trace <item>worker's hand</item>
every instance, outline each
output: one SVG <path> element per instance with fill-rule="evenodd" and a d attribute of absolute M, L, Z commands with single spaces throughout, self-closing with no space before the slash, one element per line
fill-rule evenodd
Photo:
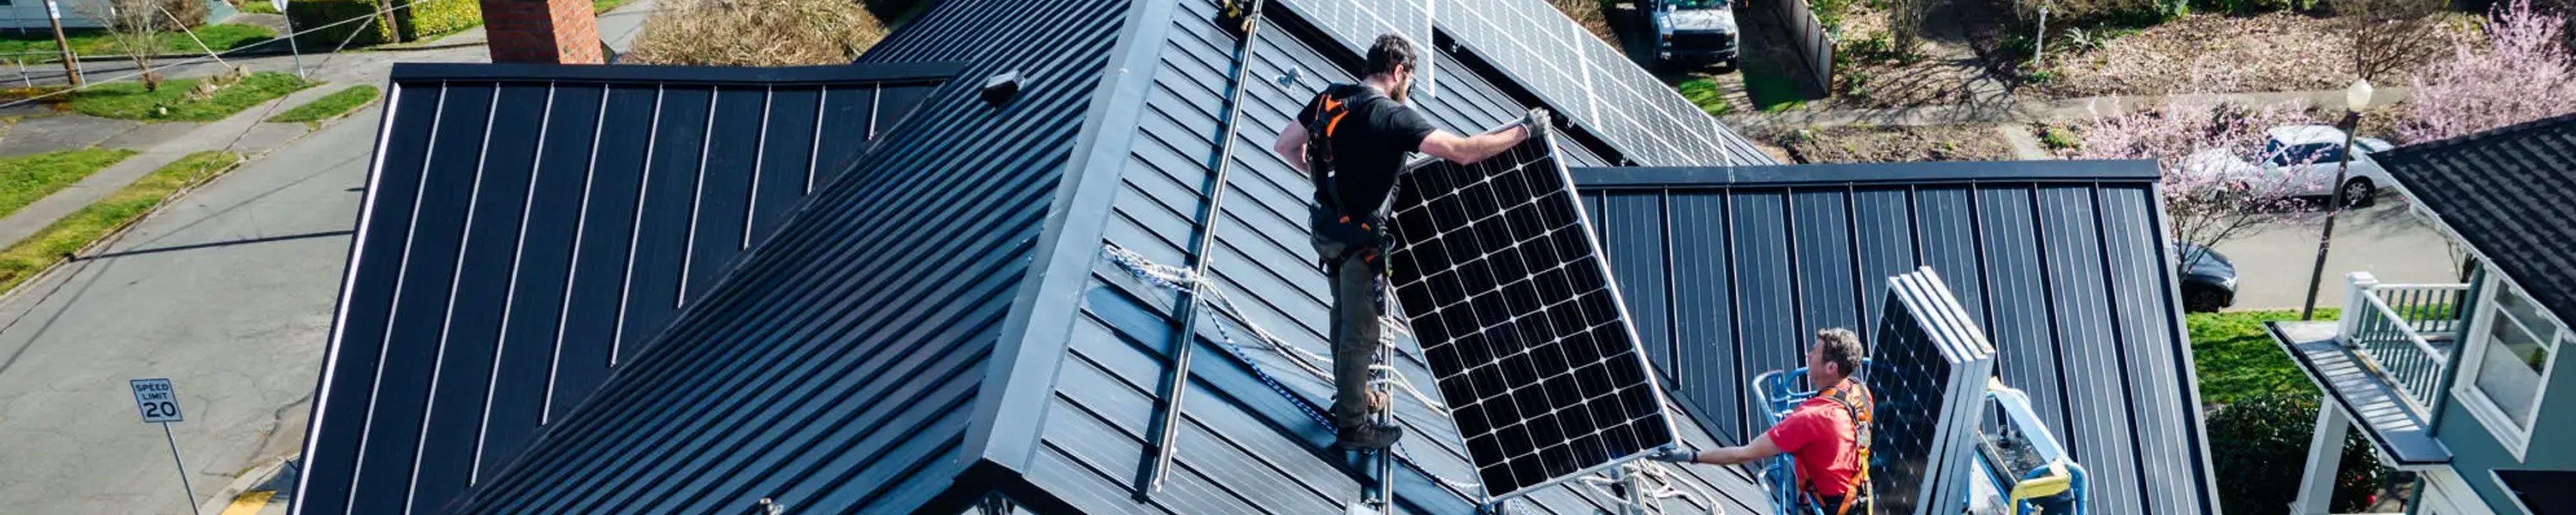
<path fill-rule="evenodd" d="M 1696 463 L 1698 452 L 1680 448 L 1665 448 L 1647 456 L 1650 460 L 1678 463 Z"/>
<path fill-rule="evenodd" d="M 1538 131 L 1545 130 L 1552 127 L 1552 115 L 1545 107 L 1529 109 L 1523 124 L 1529 131 L 1528 135 L 1533 136 L 1537 135 Z"/>

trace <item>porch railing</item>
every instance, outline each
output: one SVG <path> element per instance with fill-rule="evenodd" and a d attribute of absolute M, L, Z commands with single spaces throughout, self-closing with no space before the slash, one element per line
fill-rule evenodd
<path fill-rule="evenodd" d="M 2466 299 L 2467 284 L 2380 284 L 2366 271 L 2347 275 L 2348 292 L 2341 322 L 2344 340 L 2371 366 L 2397 386 L 2416 409 L 2428 411 L 2445 383 L 2456 348 L 2457 334 L 2462 328 L 2458 314 Z"/>

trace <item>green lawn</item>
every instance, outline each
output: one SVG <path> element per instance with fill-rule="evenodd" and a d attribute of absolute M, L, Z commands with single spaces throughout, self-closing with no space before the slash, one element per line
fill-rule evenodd
<path fill-rule="evenodd" d="M 1707 78 L 1696 78 L 1678 84 L 1674 87 L 1680 94 L 1712 116 L 1722 116 L 1732 112 L 1733 106 L 1725 100 L 1722 92 L 1715 82 Z"/>
<path fill-rule="evenodd" d="M 254 0 L 252 1 L 244 2 L 239 6 L 238 10 L 243 13 L 266 14 L 281 14 L 270 3 L 265 1 Z"/>
<path fill-rule="evenodd" d="M 106 198 L 83 208 L 48 226 L 27 239 L 0 250 L 0 291 L 7 291 L 56 263 L 63 261 L 104 236 L 136 220 L 179 190 L 230 170 L 242 162 L 239 154 L 206 151 L 193 154 L 153 172 L 118 190 Z"/>
<path fill-rule="evenodd" d="M 141 83 L 123 82 L 97 85 L 70 95 L 65 104 L 69 109 L 85 114 L 106 118 L 152 121 L 212 121 L 222 119 L 249 107 L 318 84 L 302 80 L 285 72 L 257 72 L 201 101 L 188 99 L 189 91 L 199 79 L 175 79 L 163 82 L 158 91 L 145 91 Z"/>
<path fill-rule="evenodd" d="M 2317 394 L 2315 388 L 2265 330 L 2261 322 L 2298 319 L 2298 312 L 2291 310 L 2187 314 L 2186 319 L 2191 338 L 2197 378 L 2203 402 L 2223 404 L 2265 393 Z M 2318 320 L 2334 320 L 2339 316 L 2339 309 L 2319 308 L 2316 316 Z"/>
<path fill-rule="evenodd" d="M 271 122 L 286 123 L 311 123 L 336 118 L 375 101 L 380 93 L 377 87 L 370 85 L 357 85 L 335 92 L 279 114 L 267 120 Z"/>
<path fill-rule="evenodd" d="M 21 59 L 28 63 L 55 62 L 60 61 L 60 49 L 49 31 L 0 32 L 0 60 Z M 246 47 L 269 41 L 277 36 L 270 28 L 244 24 L 216 24 L 194 28 L 197 37 L 204 40 L 205 45 L 217 52 Z M 68 41 L 77 54 L 86 57 L 122 57 L 124 48 L 109 33 L 97 30 L 68 30 Z M 156 37 L 156 54 L 203 54 L 204 50 L 184 32 L 165 32 Z"/>
<path fill-rule="evenodd" d="M 4 216 L 135 154 L 133 150 L 115 149 L 79 149 L 9 158 L 0 158 L 0 216 Z"/>
<path fill-rule="evenodd" d="M 593 9 L 595 14 L 604 13 L 631 2 L 633 0 L 592 0 Z"/>

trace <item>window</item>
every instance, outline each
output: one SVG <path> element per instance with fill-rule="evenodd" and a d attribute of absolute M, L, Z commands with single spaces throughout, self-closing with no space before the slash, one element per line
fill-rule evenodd
<path fill-rule="evenodd" d="M 2464 374 L 2455 388 L 2466 406 L 2518 456 L 2527 445 L 2534 415 L 2537 411 L 2554 358 L 2576 336 L 2549 317 L 2545 310 L 2520 290 L 2500 280 L 2491 280 L 2487 285 L 2488 299 L 2481 307 L 2465 358 Z"/>

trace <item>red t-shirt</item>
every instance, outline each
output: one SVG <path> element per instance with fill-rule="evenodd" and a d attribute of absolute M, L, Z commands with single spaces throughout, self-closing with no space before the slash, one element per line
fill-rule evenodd
<path fill-rule="evenodd" d="M 1854 423 L 1849 410 L 1829 399 L 1820 396 L 1806 401 L 1765 433 L 1776 447 L 1793 456 L 1799 479 L 1812 482 L 1818 494 L 1826 496 L 1845 496 L 1850 489 L 1849 484 L 1859 472 L 1859 464 L 1854 458 L 1855 438 Z"/>

